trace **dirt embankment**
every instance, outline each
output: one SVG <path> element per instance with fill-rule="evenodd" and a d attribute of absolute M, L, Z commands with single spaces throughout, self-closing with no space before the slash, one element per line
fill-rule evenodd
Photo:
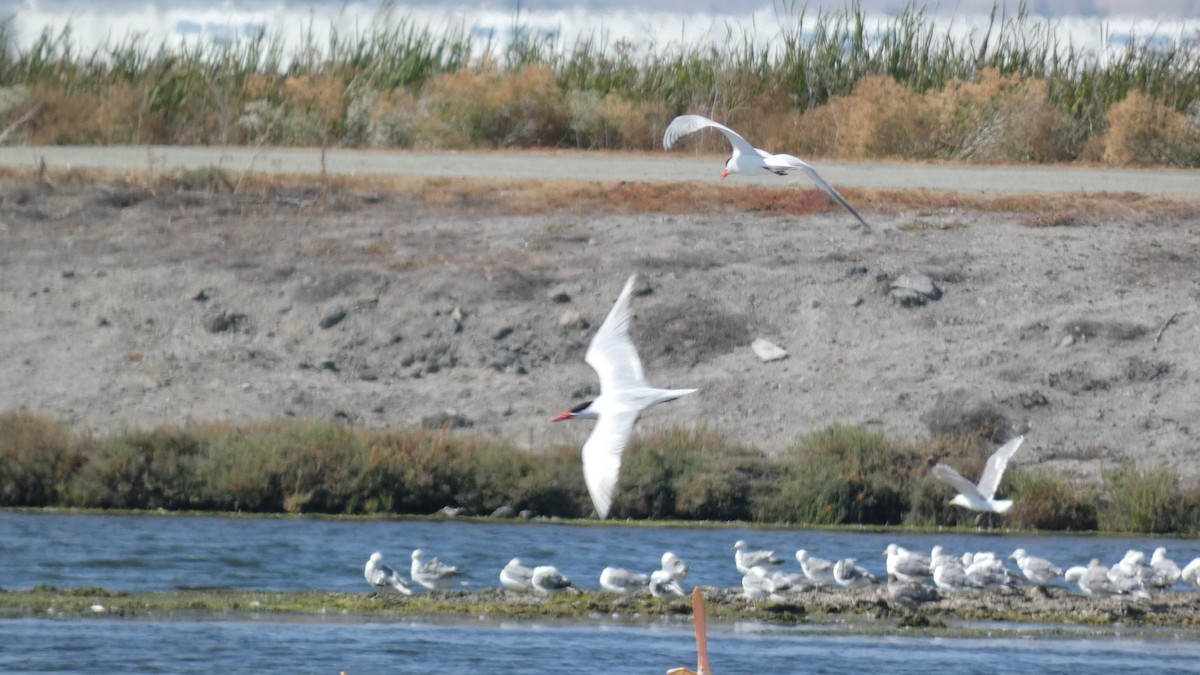
<path fill-rule="evenodd" d="M 1102 213 L 1081 210 L 1047 216 L 875 203 L 862 209 L 877 231 L 862 235 L 843 211 L 770 216 L 735 208 L 690 215 L 506 207 L 502 191 L 438 200 L 421 191 L 284 189 L 243 193 L 132 187 L 111 182 L 44 185 L 8 178 L 0 188 L 0 410 L 29 410 L 97 430 L 195 421 L 330 418 L 367 426 L 443 424 L 532 446 L 583 442 L 590 425 L 551 425 L 548 418 L 596 392 L 596 376 L 582 360 L 587 343 L 630 273 L 642 278 L 633 330 L 650 381 L 660 386 L 701 388 L 701 392 L 647 413 L 642 425 L 708 425 L 772 452 L 787 448 L 797 436 L 835 422 L 864 426 L 895 438 L 919 440 L 937 431 L 987 428 L 1028 435 L 1014 465 L 1050 468 L 1091 481 L 1125 457 L 1177 467 L 1188 479 L 1197 476 L 1196 404 L 1200 369 L 1200 230 L 1195 207 L 1146 206 L 1133 200 Z M 916 271 L 935 281 L 942 297 L 923 305 L 905 305 L 888 294 L 893 280 Z M 749 347 L 763 337 L 791 353 L 785 360 L 761 363 Z"/>

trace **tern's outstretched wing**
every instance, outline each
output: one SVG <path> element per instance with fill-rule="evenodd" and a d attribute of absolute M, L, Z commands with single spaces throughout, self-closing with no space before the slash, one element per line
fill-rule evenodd
<path fill-rule="evenodd" d="M 713 128 L 724 134 L 734 148 L 743 154 L 752 156 L 758 152 L 749 142 L 728 127 L 700 115 L 683 115 L 675 118 L 668 126 L 663 136 L 663 146 L 665 150 L 670 150 L 680 138 L 706 128 Z"/>
<path fill-rule="evenodd" d="M 638 354 L 629 334 L 631 315 L 631 298 L 636 281 L 636 275 L 631 275 L 627 281 L 615 304 L 593 338 L 584 359 L 598 374 L 602 393 L 647 386 Z"/>
<path fill-rule="evenodd" d="M 930 472 L 937 479 L 949 485 L 968 498 L 976 498 L 980 501 L 987 501 L 975 484 L 972 483 L 951 467 L 943 463 L 937 463 Z"/>
<path fill-rule="evenodd" d="M 871 231 L 870 226 L 842 195 L 820 176 L 813 167 L 802 160 L 793 156 L 784 154 L 768 155 L 764 153 L 764 162 L 768 167 L 789 170 L 799 170 L 805 173 L 832 198 L 853 215 L 862 225 L 867 232 Z"/>
<path fill-rule="evenodd" d="M 1023 436 L 1018 436 L 1005 444 L 990 457 L 986 465 L 979 482 L 978 490 L 986 499 L 991 500 L 994 496 L 1006 468 L 1008 462 L 1023 442 Z"/>
<path fill-rule="evenodd" d="M 606 518 L 612 504 L 617 485 L 622 453 L 630 437 L 639 411 L 629 410 L 602 414 L 593 429 L 582 450 L 582 459 L 585 482 L 598 515 L 602 519 Z"/>

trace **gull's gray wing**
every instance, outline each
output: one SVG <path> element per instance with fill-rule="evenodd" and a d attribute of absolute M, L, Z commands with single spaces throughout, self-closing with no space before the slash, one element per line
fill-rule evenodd
<path fill-rule="evenodd" d="M 965 478 L 954 469 L 948 465 L 939 462 L 930 472 L 935 478 L 949 485 L 968 498 L 975 498 L 981 501 L 987 501 L 975 484 Z"/>

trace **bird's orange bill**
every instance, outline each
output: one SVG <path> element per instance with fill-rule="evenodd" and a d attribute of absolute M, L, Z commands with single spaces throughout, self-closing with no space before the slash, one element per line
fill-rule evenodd
<path fill-rule="evenodd" d="M 565 412 L 556 415 L 551 421 L 555 422 L 567 420 L 573 418 L 574 414 L 570 412 Z"/>
<path fill-rule="evenodd" d="M 707 648 L 706 610 L 700 587 L 695 587 L 693 593 L 693 607 L 694 623 L 697 646 L 698 671 L 693 671 L 687 668 L 674 668 L 667 671 L 667 675 L 712 675 L 708 657 Z"/>

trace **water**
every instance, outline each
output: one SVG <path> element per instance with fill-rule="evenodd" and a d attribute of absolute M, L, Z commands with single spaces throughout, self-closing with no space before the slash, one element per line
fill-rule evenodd
<path fill-rule="evenodd" d="M 459 625 L 422 622 L 364 623 L 254 621 L 187 621 L 153 622 L 110 620 L 70 621 L 21 619 L 0 621 L 0 672 L 112 673 L 117 672 L 221 673 L 225 672 L 364 673 L 384 672 L 493 674 L 574 672 L 663 674 L 670 667 L 695 665 L 694 643 L 687 627 L 519 625 Z M 834 635 L 802 630 L 765 630 L 711 626 L 709 655 L 718 674 L 883 672 L 892 675 L 935 672 L 960 674 L 1137 672 L 1174 673 L 1196 672 L 1200 657 L 1200 643 L 1190 638 L 1047 639 L 1018 634 L 985 639 Z"/>
<path fill-rule="evenodd" d="M 21 589 L 44 583 L 64 587 L 101 586 L 130 592 L 201 587 L 277 590 L 369 591 L 361 575 L 366 558 L 376 549 L 401 570 L 407 569 L 408 555 L 415 546 L 467 568 L 466 589 L 498 586 L 497 571 L 514 555 L 530 563 L 554 563 L 583 587 L 597 588 L 600 568 L 609 564 L 647 571 L 657 565 L 662 550 L 674 550 L 693 567 L 688 583 L 729 587 L 740 585 L 729 546 L 740 537 L 756 547 L 778 548 L 796 569 L 791 553 L 802 546 L 824 557 L 857 556 L 865 566 L 882 575 L 884 547 L 891 542 L 926 551 L 937 543 L 956 551 L 989 550 L 1007 554 L 1019 546 L 1067 566 L 1096 557 L 1114 563 L 1129 547 L 1147 551 L 1164 543 L 1178 562 L 1200 555 L 1200 541 L 1105 537 L 881 534 L 732 528 L 697 529 L 516 523 L 421 522 L 188 516 L 43 514 L 0 512 L 0 588 Z M 691 626 L 678 619 L 635 624 L 610 618 L 581 617 L 579 622 L 517 622 L 460 618 L 383 621 L 342 616 L 286 617 L 250 614 L 223 620 L 183 615 L 164 621 L 93 618 L 0 618 L 0 672 L 341 672 L 529 673 L 562 670 L 663 673 L 666 668 L 695 663 Z M 745 622 L 711 624 L 711 654 L 718 673 L 875 670 L 882 672 L 1099 672 L 1119 669 L 1195 672 L 1200 643 L 1190 631 L 1088 633 L 1062 638 L 1028 626 L 998 626 L 987 639 L 855 634 L 846 627 L 784 628 Z"/>
<path fill-rule="evenodd" d="M 794 568 L 793 552 L 801 547 L 828 559 L 852 557 L 881 577 L 884 572 L 883 551 L 889 542 L 927 552 L 937 543 L 953 551 L 992 551 L 1006 556 L 1019 546 L 1062 565 L 1085 564 L 1093 557 L 1112 565 L 1131 547 L 1148 553 L 1163 544 L 1181 565 L 1200 554 L 1200 542 L 1133 537 L 1005 536 L 982 534 L 887 534 L 793 530 L 656 528 L 614 525 L 604 527 L 537 523 L 491 523 L 186 516 L 0 513 L 0 587 L 12 589 L 44 584 L 68 587 L 97 586 L 126 591 L 157 591 L 190 588 L 224 588 L 293 591 L 312 590 L 365 591 L 362 568 L 369 555 L 378 549 L 390 565 L 406 572 L 414 547 L 466 569 L 464 590 L 499 586 L 497 572 L 514 556 L 529 565 L 553 564 L 583 588 L 598 588 L 599 571 L 608 565 L 638 570 L 657 568 L 663 550 L 672 550 L 690 564 L 692 584 L 740 588 L 740 578 L 732 564 L 731 545 L 742 538 L 753 548 L 777 548 Z"/>

